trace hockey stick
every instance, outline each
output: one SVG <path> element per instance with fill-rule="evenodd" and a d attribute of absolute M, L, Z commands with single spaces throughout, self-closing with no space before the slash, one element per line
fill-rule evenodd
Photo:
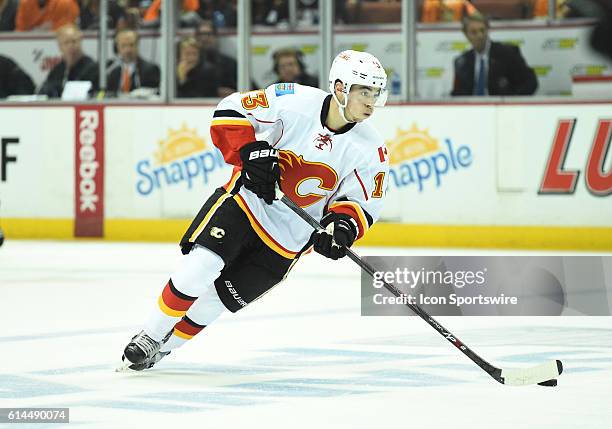
<path fill-rule="evenodd" d="M 528 368 L 504 369 L 493 366 L 468 347 L 418 305 L 408 303 L 404 304 L 425 321 L 452 344 L 494 379 L 502 384 L 518 386 L 536 384 L 546 386 L 557 386 L 556 378 L 562 373 L 563 369 L 561 360 L 552 360 L 537 366 Z M 316 230 L 324 229 L 321 224 L 290 199 L 277 189 L 277 198 L 300 217 Z M 364 270 L 368 274 L 374 278 L 375 269 L 362 259 L 351 249 L 347 249 L 347 256 Z M 383 281 L 384 287 L 398 298 L 406 295 L 392 284 Z"/>

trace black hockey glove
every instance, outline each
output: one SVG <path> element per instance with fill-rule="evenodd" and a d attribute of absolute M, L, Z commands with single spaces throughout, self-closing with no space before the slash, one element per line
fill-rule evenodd
<path fill-rule="evenodd" d="M 265 141 L 256 141 L 246 145 L 240 149 L 240 157 L 242 161 L 242 182 L 246 189 L 254 193 L 268 204 L 272 204 L 275 198 L 275 192 L 276 184 L 280 182 L 280 171 L 278 161 L 278 149 L 273 149 L 270 144 Z"/>
<path fill-rule="evenodd" d="M 329 212 L 321 219 L 321 225 L 326 228 L 314 232 L 311 237 L 314 246 L 314 250 L 326 257 L 336 260 L 345 256 L 348 248 L 352 245 L 356 238 L 358 230 L 357 225 L 354 219 L 348 215 L 344 214 L 338 214 L 333 212 Z"/>

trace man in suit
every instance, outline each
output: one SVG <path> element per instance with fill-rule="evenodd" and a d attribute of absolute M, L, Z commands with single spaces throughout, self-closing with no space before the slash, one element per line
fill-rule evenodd
<path fill-rule="evenodd" d="M 454 60 L 454 85 L 451 95 L 456 96 L 481 96 L 492 95 L 497 96 L 520 95 L 533 95 L 538 86 L 537 78 L 533 70 L 526 63 L 518 47 L 491 41 L 488 34 L 489 26 L 488 20 L 479 13 L 463 18 L 463 31 L 472 46 L 471 50 L 465 52 Z"/>
<path fill-rule="evenodd" d="M 196 29 L 196 38 L 201 48 L 200 56 L 202 61 L 208 65 L 215 74 L 215 79 L 219 82 L 216 91 L 218 97 L 225 97 L 235 92 L 237 87 L 237 62 L 232 58 L 223 54 L 219 50 L 217 28 L 212 20 L 203 20 Z"/>
<path fill-rule="evenodd" d="M 115 36 L 115 46 L 117 57 L 116 59 L 109 61 L 107 69 L 107 91 L 111 93 L 120 94 L 126 94 L 138 88 L 154 88 L 158 89 L 160 84 L 160 69 L 156 64 L 146 61 L 139 56 L 139 51 L 138 46 L 139 38 L 137 32 L 131 29 L 124 29 L 117 32 Z"/>
<path fill-rule="evenodd" d="M 98 64 L 90 57 L 83 53 L 81 45 L 82 34 L 76 25 L 72 24 L 68 24 L 57 31 L 57 39 L 62 59 L 49 73 L 38 93 L 47 95 L 49 98 L 61 97 L 66 82 L 71 81 L 89 81 L 93 84 L 91 92 L 95 93 L 98 88 Z"/>
<path fill-rule="evenodd" d="M 33 94 L 35 88 L 32 80 L 28 74 L 24 71 L 11 59 L 0 54 L 0 99 L 5 98 L 11 95 L 18 95 Z"/>

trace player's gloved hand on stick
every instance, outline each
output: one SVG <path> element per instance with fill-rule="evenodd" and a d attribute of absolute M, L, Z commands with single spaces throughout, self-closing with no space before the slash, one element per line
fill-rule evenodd
<path fill-rule="evenodd" d="M 256 141 L 247 144 L 240 149 L 240 157 L 242 161 L 242 182 L 246 189 L 254 193 L 268 204 L 272 204 L 275 198 L 275 188 L 277 183 L 280 183 L 280 171 L 278 161 L 278 150 L 273 148 L 267 141 Z"/>
<path fill-rule="evenodd" d="M 356 238 L 358 229 L 355 220 L 348 215 L 329 212 L 321 219 L 321 225 L 326 228 L 314 232 L 311 237 L 314 246 L 314 250 L 326 257 L 336 260 L 345 256 L 348 248 L 352 245 Z"/>

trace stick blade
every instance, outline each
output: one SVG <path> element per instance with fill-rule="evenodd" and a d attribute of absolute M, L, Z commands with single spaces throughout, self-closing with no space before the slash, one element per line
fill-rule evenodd
<path fill-rule="evenodd" d="M 504 384 L 516 386 L 538 384 L 551 386 L 556 384 L 549 383 L 557 378 L 563 372 L 563 367 L 560 360 L 553 360 L 537 366 L 529 368 L 509 369 L 502 369 L 501 376 Z"/>

